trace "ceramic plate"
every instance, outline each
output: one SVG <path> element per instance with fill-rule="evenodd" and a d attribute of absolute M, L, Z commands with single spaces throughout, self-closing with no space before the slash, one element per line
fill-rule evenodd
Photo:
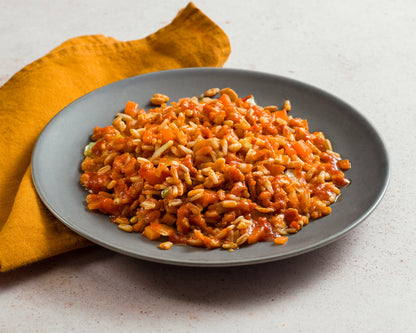
<path fill-rule="evenodd" d="M 389 177 L 389 162 L 384 144 L 374 128 L 358 111 L 339 99 L 315 87 L 283 77 L 259 72 L 229 69 L 209 68 L 192 68 L 165 71 L 142 75 L 116 82 L 89 93 L 66 107 L 51 120 L 38 138 L 32 157 L 32 174 L 35 186 L 43 202 L 58 219 L 72 230 L 99 245 L 129 256 L 156 262 L 188 266 L 236 266 L 274 261 L 308 252 L 337 240 L 358 225 L 375 209 L 386 189 Z M 298 233 L 289 237 L 289 241 L 284 246 L 277 246 L 270 242 L 254 244 L 232 252 L 220 249 L 210 250 L 186 246 L 174 246 L 168 251 L 158 249 L 158 241 L 150 241 L 140 234 L 123 232 L 110 222 L 108 217 L 87 210 L 85 200 L 87 193 L 80 184 L 80 164 L 83 159 L 83 148 L 89 142 L 93 127 L 110 125 L 117 112 L 122 112 L 127 100 L 138 102 L 142 107 L 149 108 L 148 101 L 157 92 L 166 94 L 174 101 L 182 97 L 197 96 L 212 87 L 231 87 L 241 96 L 253 94 L 258 105 L 281 105 L 285 99 L 291 99 L 293 116 L 307 119 L 311 131 L 322 131 L 331 140 L 334 150 L 352 162 L 352 169 L 346 173 L 352 184 L 342 190 L 342 199 L 331 206 L 333 210 L 329 216 L 313 221 Z"/>

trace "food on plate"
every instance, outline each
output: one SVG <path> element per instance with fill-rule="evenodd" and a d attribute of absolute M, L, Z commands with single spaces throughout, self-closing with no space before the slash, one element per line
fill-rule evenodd
<path fill-rule="evenodd" d="M 292 106 L 289 100 L 283 101 L 282 107 L 257 105 L 252 94 L 241 99 L 232 88 L 211 88 L 199 97 L 186 97 L 167 104 L 169 97 L 159 93 L 150 98 L 155 107 L 147 112 L 134 102 L 128 100 L 123 113 L 118 113 L 110 126 L 93 128 L 92 143 L 85 146 L 81 182 L 89 192 L 86 198 L 88 209 L 106 214 L 123 231 L 140 233 L 151 240 L 158 240 L 160 249 L 168 250 L 175 244 L 212 248 L 233 249 L 263 241 L 269 241 L 279 245 L 286 244 L 289 234 L 297 233 L 312 220 L 332 213 L 330 205 L 336 201 L 341 189 L 350 183 L 343 172 L 351 168 L 350 162 L 332 150 L 331 142 L 320 132 L 310 132 L 307 121 L 290 115 Z"/>

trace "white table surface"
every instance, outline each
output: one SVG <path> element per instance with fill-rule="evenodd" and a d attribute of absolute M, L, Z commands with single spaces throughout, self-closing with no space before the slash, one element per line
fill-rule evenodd
<path fill-rule="evenodd" d="M 297 257 L 277 262 L 246 267 L 207 269 L 173 267 L 138 260 L 114 253 L 98 246 L 61 255 L 8 273 L 0 274 L 0 332 L 225 332 L 416 332 L 416 221 L 415 214 L 416 130 L 416 1 L 357 0 L 343 1 L 320 0 L 242 1 L 196 1 L 194 3 L 226 31 L 231 41 L 232 53 L 225 67 L 257 70 L 287 76 L 319 87 L 345 100 L 367 117 L 383 137 L 389 151 L 392 165 L 391 181 L 385 197 L 371 216 L 343 238 L 325 247 Z M 52 1 L 0 0 L 0 84 L 4 83 L 23 66 L 37 59 L 68 38 L 88 34 L 102 34 L 125 40 L 142 38 L 169 23 L 180 9 L 186 6 L 187 0 L 163 1 L 148 0 L 122 1 L 97 0 L 91 1 Z"/>

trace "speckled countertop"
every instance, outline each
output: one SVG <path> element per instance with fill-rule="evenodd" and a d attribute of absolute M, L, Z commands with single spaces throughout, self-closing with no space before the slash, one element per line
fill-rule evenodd
<path fill-rule="evenodd" d="M 287 76 L 319 87 L 347 101 L 367 117 L 382 136 L 389 151 L 392 166 L 391 181 L 385 197 L 371 216 L 343 238 L 325 247 L 291 259 L 248 267 L 206 269 L 173 267 L 133 259 L 96 246 L 58 256 L 8 273 L 0 274 L 0 332 L 209 332 L 213 331 L 224 332 L 414 332 L 416 325 L 416 218 L 413 210 L 416 197 L 415 164 L 416 148 L 416 65 L 415 20 L 416 4 L 413 0 L 289 1 L 211 1 L 193 1 L 203 11 L 225 30 L 231 41 L 232 53 L 225 67 L 257 70 Z M 139 39 L 163 27 L 187 4 L 186 0 L 164 1 L 97 1 L 45 1 L 1 0 L 0 5 L 0 84 L 4 83 L 17 71 L 69 38 L 87 34 L 104 34 L 122 40 Z"/>

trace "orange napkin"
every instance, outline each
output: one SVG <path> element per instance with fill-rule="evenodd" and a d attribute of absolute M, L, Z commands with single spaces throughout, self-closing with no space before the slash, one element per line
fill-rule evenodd
<path fill-rule="evenodd" d="M 90 245 L 91 243 L 68 229 L 51 215 L 37 196 L 31 177 L 30 162 L 32 150 L 39 134 L 50 119 L 63 108 L 74 100 L 95 89 L 112 82 L 143 73 L 183 67 L 222 66 L 230 55 L 230 46 L 228 38 L 222 30 L 190 2 L 174 19 L 170 24 L 144 39 L 125 42 L 99 35 L 77 37 L 67 41 L 44 56 L 22 69 L 0 88 L 0 247 L 0 271 L 5 271 L 65 252 Z"/>

